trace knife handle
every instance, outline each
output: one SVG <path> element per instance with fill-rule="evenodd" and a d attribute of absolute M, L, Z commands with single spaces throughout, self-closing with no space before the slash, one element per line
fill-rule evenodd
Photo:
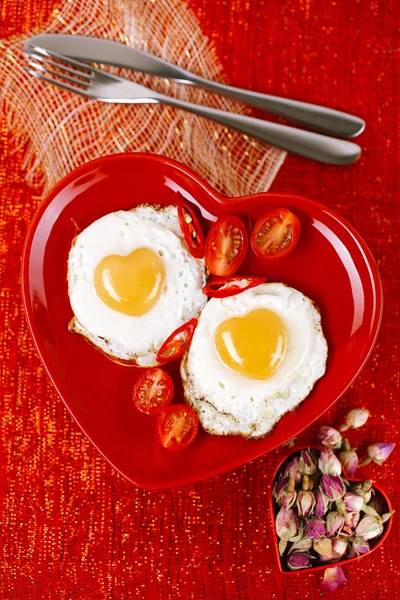
<path fill-rule="evenodd" d="M 319 105 L 304 102 L 242 89 L 219 83 L 188 73 L 192 83 L 212 92 L 220 94 L 257 108 L 308 126 L 313 129 L 322 131 L 338 137 L 349 138 L 359 135 L 365 129 L 365 122 L 357 116 Z"/>
<path fill-rule="evenodd" d="M 243 115 L 223 111 L 201 105 L 197 105 L 159 94 L 152 94 L 153 99 L 161 103 L 188 111 L 250 135 L 263 141 L 298 155 L 324 163 L 338 165 L 350 164 L 360 156 L 361 149 L 357 144 L 347 141 L 326 136 L 318 133 L 312 132 Z"/>

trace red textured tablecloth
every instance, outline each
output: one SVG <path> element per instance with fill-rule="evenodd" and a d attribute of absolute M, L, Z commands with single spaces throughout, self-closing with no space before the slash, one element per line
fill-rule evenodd
<path fill-rule="evenodd" d="M 1 321 L 2 392 L 0 416 L 0 598 L 5 600 L 24 599 L 96 600 L 105 599 L 259 599 L 320 598 L 321 572 L 287 577 L 278 574 L 267 505 L 270 476 L 287 449 L 282 449 L 223 476 L 188 487 L 161 492 L 144 491 L 131 484 L 111 468 L 80 432 L 52 387 L 37 356 L 26 325 L 20 298 L 20 262 L 23 240 L 37 201 L 25 183 L 21 164 L 24 149 L 15 151 L 3 118 L 0 131 Z M 335 168 L 289 156 L 274 183 L 272 190 L 303 194 L 328 204 L 349 220 L 367 241 L 381 268 L 385 295 L 385 313 L 381 333 L 373 354 L 354 386 L 337 405 L 297 441 L 302 445 L 313 439 L 321 423 L 338 423 L 349 408 L 364 405 L 373 413 L 366 427 L 353 437 L 361 450 L 371 441 L 397 441 L 399 428 L 399 212 L 399 76 L 400 68 L 399 3 L 395 0 L 319 0 L 189 0 L 207 33 L 214 41 L 228 78 L 233 84 L 335 106 L 363 116 L 368 127 L 360 139 L 364 154 L 354 166 Z M 391 536 L 380 549 L 345 569 L 349 581 L 336 595 L 337 599 L 400 599 L 400 570 L 399 517 L 395 515 Z M 0 7 L 0 37 L 23 33 L 44 22 L 56 4 L 50 0 L 2 0 Z M 398 508 L 400 452 L 395 452 L 384 467 L 368 466 L 363 473 L 381 482 Z"/>

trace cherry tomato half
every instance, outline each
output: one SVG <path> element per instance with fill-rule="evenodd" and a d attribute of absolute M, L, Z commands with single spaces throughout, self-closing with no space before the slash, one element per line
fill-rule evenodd
<path fill-rule="evenodd" d="M 270 211 L 265 214 L 259 219 L 255 225 L 251 235 L 251 247 L 256 256 L 262 259 L 274 259 L 281 258 L 289 254 L 295 247 L 298 241 L 300 230 L 300 223 L 297 217 L 287 209 L 279 208 Z"/>
<path fill-rule="evenodd" d="M 165 372 L 159 368 L 151 368 L 144 371 L 135 384 L 133 391 L 133 401 L 137 409 L 146 414 L 151 415 L 160 413 L 162 409 L 166 408 L 170 403 L 172 399 L 174 391 L 174 385 L 170 376 Z"/>
<path fill-rule="evenodd" d="M 180 227 L 184 235 L 185 239 L 191 253 L 196 258 L 204 258 L 205 239 L 199 222 L 192 208 L 187 203 L 182 203 L 178 205 L 178 216 Z"/>
<path fill-rule="evenodd" d="M 206 266 L 212 274 L 219 276 L 230 276 L 234 274 L 244 260 L 248 247 L 248 236 L 246 228 L 244 224 L 238 216 L 225 216 L 217 219 L 210 229 L 206 242 L 205 254 Z"/>
<path fill-rule="evenodd" d="M 204 294 L 210 297 L 221 298 L 232 296 L 251 288 L 259 285 L 265 282 L 267 278 L 254 276 L 244 277 L 239 276 L 235 277 L 230 277 L 226 278 L 218 277 L 207 283 L 202 290 Z"/>
<path fill-rule="evenodd" d="M 176 404 L 170 406 L 162 412 L 157 421 L 157 437 L 163 447 L 171 451 L 180 451 L 186 449 L 194 440 L 198 431 L 199 421 L 196 413 L 188 406 L 181 404 Z"/>
<path fill-rule="evenodd" d="M 181 357 L 187 348 L 192 337 L 195 329 L 198 323 L 197 319 L 193 318 L 182 326 L 175 330 L 162 345 L 156 356 L 157 363 L 165 363 Z"/>

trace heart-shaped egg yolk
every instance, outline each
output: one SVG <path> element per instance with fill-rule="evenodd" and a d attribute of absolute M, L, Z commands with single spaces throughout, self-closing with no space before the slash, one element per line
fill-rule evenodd
<path fill-rule="evenodd" d="M 160 296 L 165 276 L 163 263 L 159 255 L 147 248 L 140 248 L 125 256 L 111 255 L 106 257 L 100 261 L 95 270 L 94 277 L 94 284 L 98 296 L 106 305 L 119 312 L 132 316 L 141 316 L 150 310 Z"/>
<path fill-rule="evenodd" d="M 215 347 L 220 358 L 227 366 L 244 376 L 256 379 L 266 379 L 272 377 L 276 372 L 283 360 L 287 349 L 287 335 L 284 325 L 277 314 L 267 309 L 256 309 L 241 317 L 232 317 L 220 323 L 215 332 Z"/>

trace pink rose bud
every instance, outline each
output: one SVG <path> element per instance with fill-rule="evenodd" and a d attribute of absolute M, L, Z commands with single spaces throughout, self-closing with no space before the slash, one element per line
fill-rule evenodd
<path fill-rule="evenodd" d="M 299 466 L 299 470 L 302 475 L 308 475 L 316 473 L 317 469 L 316 458 L 314 452 L 311 450 L 302 450 L 300 455 Z"/>
<path fill-rule="evenodd" d="M 340 476 L 322 475 L 321 480 L 321 489 L 324 494 L 331 500 L 337 500 L 343 496 L 345 492 L 344 485 Z"/>
<path fill-rule="evenodd" d="M 343 501 L 347 511 L 350 512 L 359 512 L 362 508 L 364 504 L 364 500 L 362 496 L 349 492 L 344 495 Z"/>
<path fill-rule="evenodd" d="M 352 528 L 346 525 L 344 525 L 340 532 L 341 536 L 348 537 L 353 536 L 353 532 L 354 533 Z"/>
<path fill-rule="evenodd" d="M 337 559 L 341 558 L 344 555 L 348 548 L 348 540 L 344 537 L 337 537 L 332 538 L 332 553 L 334 558 Z"/>
<path fill-rule="evenodd" d="M 316 540 L 320 539 L 321 537 L 325 536 L 326 532 L 326 527 L 325 523 L 322 519 L 318 518 L 314 518 L 309 520 L 305 527 L 304 531 L 307 536 Z"/>
<path fill-rule="evenodd" d="M 367 452 L 370 459 L 377 463 L 378 465 L 382 465 L 385 462 L 392 452 L 395 446 L 394 443 L 383 442 L 381 443 L 376 443 L 371 445 L 367 448 Z"/>
<path fill-rule="evenodd" d="M 356 528 L 355 532 L 355 536 L 362 538 L 365 540 L 373 539 L 381 534 L 383 530 L 383 526 L 382 519 L 378 517 L 366 515 L 363 519 L 362 518 Z"/>
<path fill-rule="evenodd" d="M 306 551 L 311 549 L 313 544 L 313 540 L 310 538 L 306 536 L 305 535 L 302 539 L 294 543 L 291 547 L 289 551 L 290 553 L 294 551 L 300 551 L 298 552 Z"/>
<path fill-rule="evenodd" d="M 332 543 L 332 539 L 327 537 L 323 537 L 318 540 L 314 540 L 314 549 L 320 556 L 321 560 L 330 560 L 333 558 Z"/>
<path fill-rule="evenodd" d="M 351 450 L 344 451 L 340 453 L 340 460 L 343 466 L 345 472 L 348 477 L 354 477 L 358 467 L 359 461 L 358 456 L 355 450 L 351 449 Z"/>
<path fill-rule="evenodd" d="M 332 427 L 328 426 L 321 426 L 318 436 L 318 440 L 322 443 L 321 444 L 327 448 L 333 449 L 337 449 L 341 447 L 342 442 L 342 438 L 341 433 Z"/>
<path fill-rule="evenodd" d="M 273 495 L 275 499 L 277 499 L 281 490 L 287 485 L 288 478 L 284 477 L 280 479 L 276 482 L 276 483 L 273 490 Z"/>
<path fill-rule="evenodd" d="M 296 570 L 310 567 L 310 555 L 304 552 L 295 552 L 290 555 L 287 562 L 288 566 L 291 570 Z"/>
<path fill-rule="evenodd" d="M 344 523 L 344 516 L 339 513 L 335 511 L 332 511 L 327 514 L 326 521 L 326 535 L 329 537 L 333 536 L 337 532 L 343 527 Z"/>
<path fill-rule="evenodd" d="M 276 532 L 279 538 L 289 540 L 297 535 L 299 530 L 299 520 L 294 510 L 292 509 L 285 509 L 283 506 L 278 513 L 276 517 Z"/>
<path fill-rule="evenodd" d="M 344 517 L 344 525 L 350 528 L 350 530 L 356 528 L 360 519 L 360 514 L 359 512 L 356 512 L 352 513 L 347 513 Z"/>
<path fill-rule="evenodd" d="M 315 505 L 315 500 L 313 492 L 303 490 L 298 492 L 297 500 L 296 505 L 298 512 L 299 517 L 306 517 L 311 512 Z"/>
<path fill-rule="evenodd" d="M 318 462 L 318 466 L 321 472 L 326 475 L 332 475 L 337 476 L 341 474 L 342 468 L 341 464 L 338 458 L 337 458 L 332 450 L 328 449 L 329 450 L 322 451 L 319 458 Z"/>
<path fill-rule="evenodd" d="M 362 538 L 356 538 L 353 540 L 352 547 L 358 556 L 370 552 L 370 548 L 368 542 L 366 541 Z"/>
<path fill-rule="evenodd" d="M 372 484 L 372 480 L 368 480 L 361 483 L 354 484 L 351 488 L 351 491 L 354 493 L 359 495 L 363 497 L 365 503 L 367 503 L 371 500 L 372 492 L 373 494 Z"/>
<path fill-rule="evenodd" d="M 344 574 L 342 569 L 338 566 L 325 569 L 323 581 L 322 586 L 323 591 L 328 593 L 332 593 L 336 592 L 339 587 L 348 581 Z"/>
<path fill-rule="evenodd" d="M 370 412 L 366 409 L 361 408 L 357 408 L 350 411 L 345 418 L 345 422 L 340 428 L 341 432 L 345 431 L 350 428 L 357 429 L 363 426 L 366 422 L 370 414 Z"/>
<path fill-rule="evenodd" d="M 299 456 L 296 456 L 292 458 L 292 459 L 286 466 L 283 474 L 285 477 L 289 477 L 289 472 L 290 474 L 291 472 L 294 477 L 295 481 L 296 484 L 300 483 L 301 479 L 301 475 L 299 469 Z"/>
<path fill-rule="evenodd" d="M 295 487 L 295 483 L 293 474 L 289 472 L 289 476 L 286 481 L 286 485 L 281 488 L 276 498 L 277 503 L 287 509 L 291 508 L 294 504 L 296 500 L 297 494 Z"/>
<path fill-rule="evenodd" d="M 329 498 L 319 489 L 317 489 L 314 493 L 315 498 L 316 502 L 314 513 L 316 517 L 320 517 L 324 516 L 329 506 L 330 502 Z"/>

